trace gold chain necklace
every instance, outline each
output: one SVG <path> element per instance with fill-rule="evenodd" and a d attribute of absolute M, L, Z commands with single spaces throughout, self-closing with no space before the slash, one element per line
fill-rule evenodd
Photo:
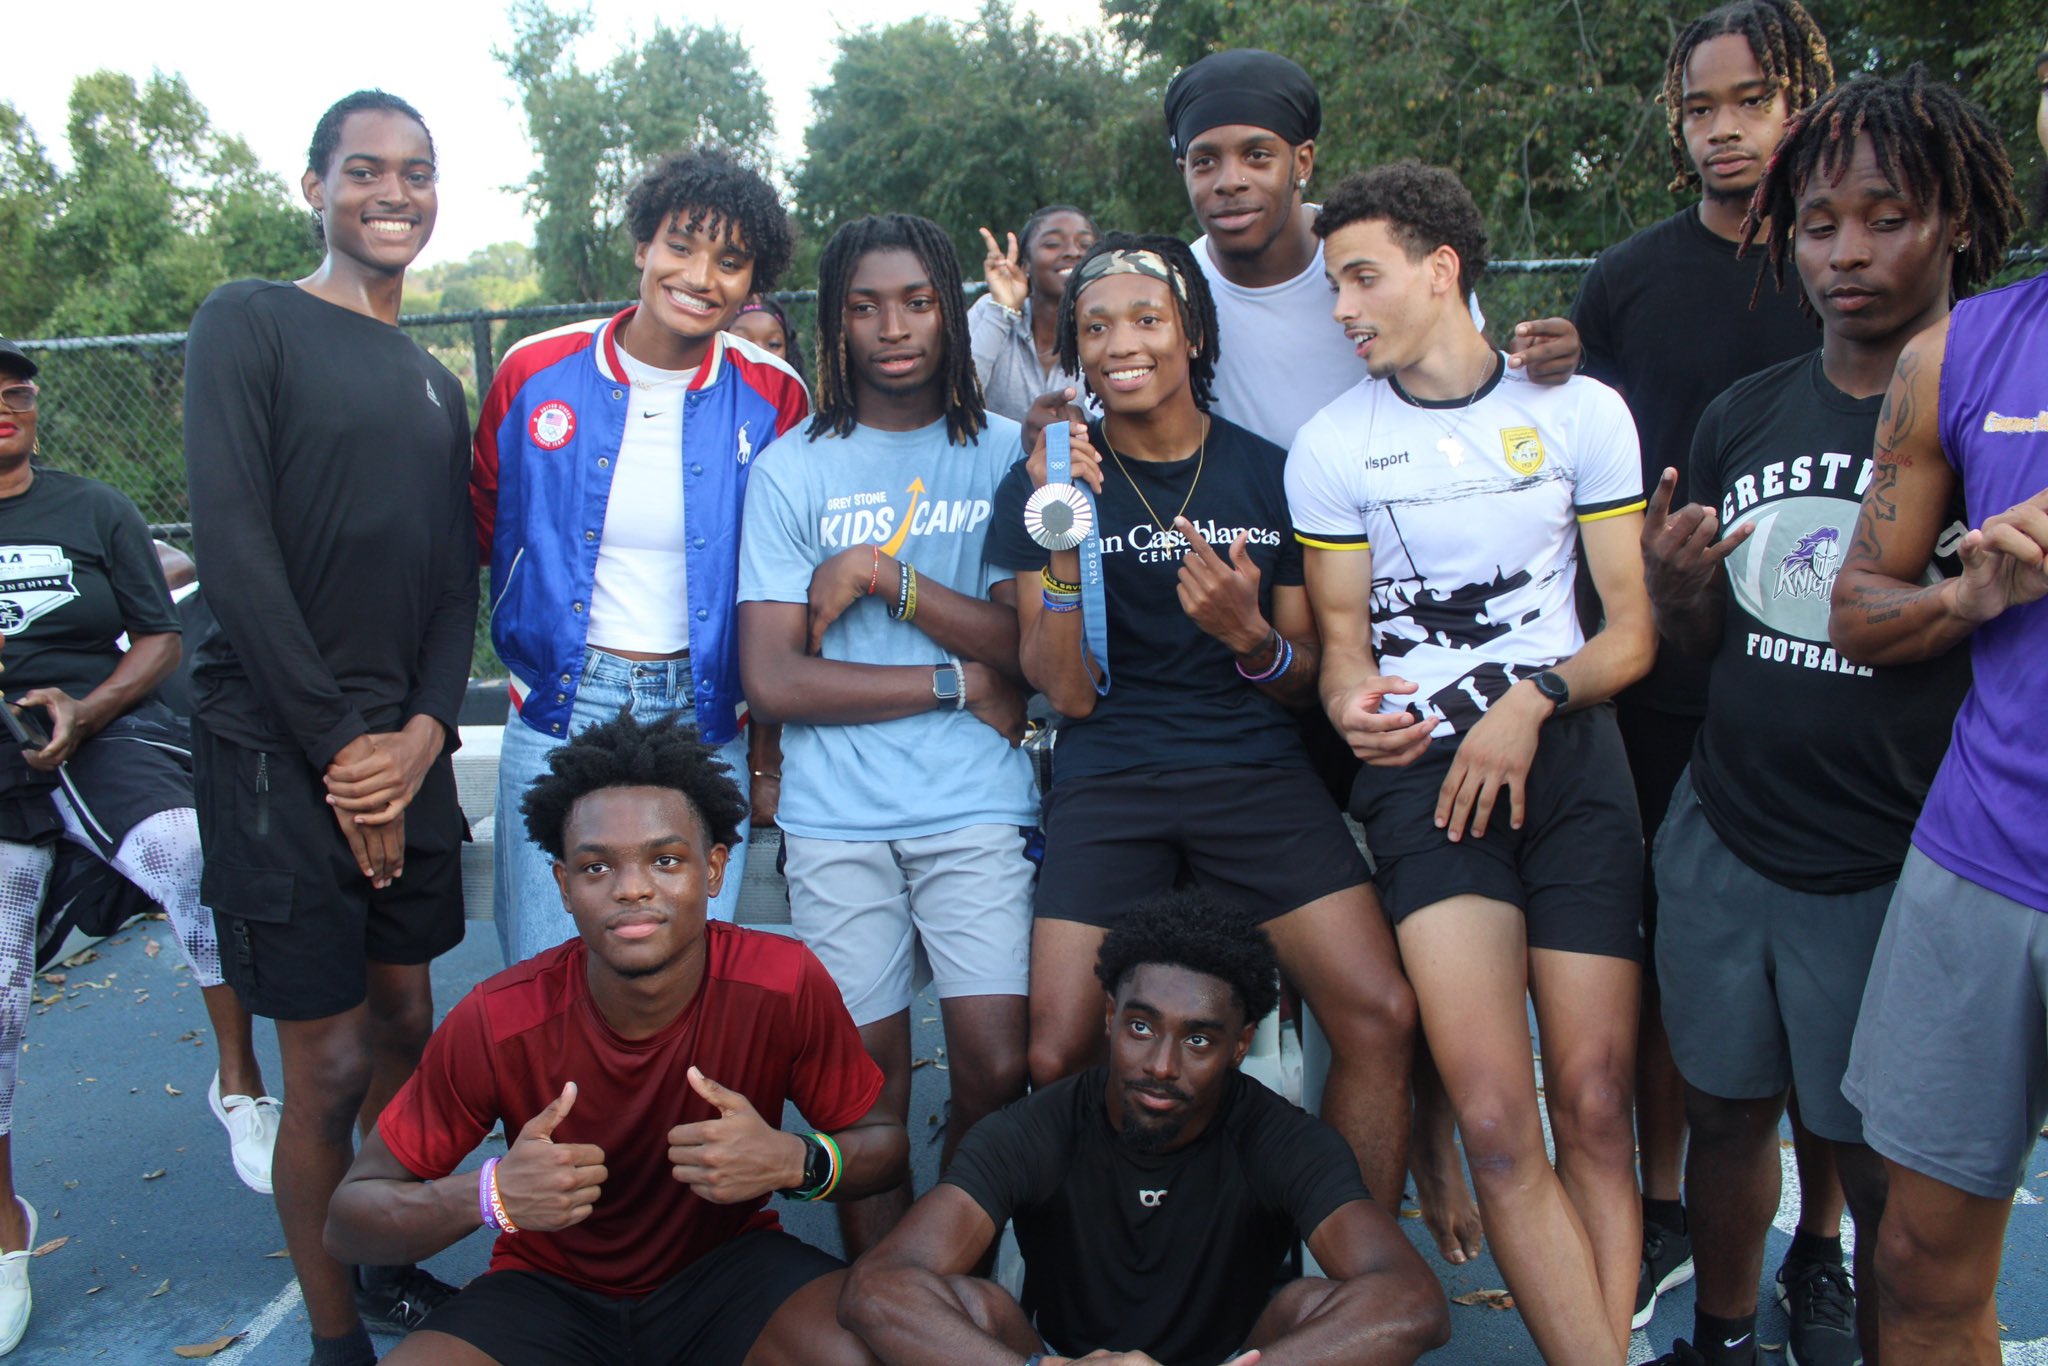
<path fill-rule="evenodd" d="M 1140 487 L 1132 476 L 1109 440 L 1106 419 L 1102 425 L 1104 445 L 1154 523 L 1163 534 L 1170 533 L 1170 524 L 1160 520 Z M 1212 425 L 1205 416 L 1203 435 L 1198 450 L 1195 472 L 1186 495 L 1174 520 L 1180 520 L 1190 504 L 1203 470 L 1206 450 L 1206 440 Z"/>

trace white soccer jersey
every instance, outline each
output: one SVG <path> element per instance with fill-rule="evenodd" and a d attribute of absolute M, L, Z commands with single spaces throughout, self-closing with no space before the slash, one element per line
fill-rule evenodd
<path fill-rule="evenodd" d="M 1469 402 L 1431 403 L 1410 399 L 1394 382 L 1365 379 L 1303 425 L 1290 452 L 1285 481 L 1296 535 L 1311 550 L 1371 550 L 1373 642 L 1382 673 L 1416 682 L 1417 693 L 1385 698 L 1382 709 L 1435 718 L 1437 736 L 1464 732 L 1514 683 L 1575 653 L 1585 643 L 1574 607 L 1577 549 L 1576 523 L 1629 513 L 1644 507 L 1637 433 L 1620 395 L 1601 383 L 1579 376 L 1560 386 L 1540 386 L 1502 364 L 1494 380 Z"/>

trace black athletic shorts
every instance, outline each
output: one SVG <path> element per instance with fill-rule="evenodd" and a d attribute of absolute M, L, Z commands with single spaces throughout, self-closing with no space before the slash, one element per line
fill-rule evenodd
<path fill-rule="evenodd" d="M 1682 715 L 1624 701 L 1617 702 L 1616 715 L 1645 832 L 1659 831 L 1669 810 L 1678 779 L 1690 763 L 1703 716 Z M 1654 873 L 1646 857 L 1643 896 L 1643 926 L 1646 949 L 1654 953 L 1658 900 Z M 1645 991 L 1651 990 L 1655 973 L 1645 972 Z"/>
<path fill-rule="evenodd" d="M 486 1273 L 431 1313 L 421 1329 L 458 1338 L 505 1366 L 741 1366 L 768 1322 L 792 1294 L 822 1276 L 844 1268 L 845 1263 L 777 1228 L 748 1232 L 692 1263 L 655 1291 L 638 1298 L 610 1297 L 544 1274 L 517 1270 Z"/>
<path fill-rule="evenodd" d="M 1112 928 L 1131 907 L 1173 887 L 1183 869 L 1196 881 L 1268 920 L 1369 880 L 1358 846 L 1315 774 L 1306 767 L 1221 766 L 1207 768 L 1138 771 L 1055 780 L 1045 808 L 1046 852 L 1036 891 L 1036 915 Z"/>
<path fill-rule="evenodd" d="M 0 795 L 0 837 L 33 843 L 65 829 L 51 800 L 60 790 L 79 814 L 81 828 L 102 860 L 113 858 L 133 826 L 160 812 L 193 806 L 189 727 L 159 701 L 149 700 L 114 720 L 78 746 L 56 774 L 44 774 L 30 768 L 10 736 L 0 743 Z"/>
<path fill-rule="evenodd" d="M 224 976 L 250 1013 L 272 1019 L 315 1020 L 348 1011 L 367 999 L 367 963 L 424 964 L 460 943 L 464 930 L 460 853 L 468 832 L 457 798 L 451 759 L 445 751 L 433 764 L 405 815 L 405 872 L 390 887 L 377 891 L 360 872 L 326 797 L 322 776 L 299 752 L 257 752 L 222 740 L 193 722 L 196 802 L 205 857 L 201 899 L 214 911 Z"/>
<path fill-rule="evenodd" d="M 1363 826 L 1375 859 L 1375 879 L 1388 914 L 1397 924 L 1414 912 L 1457 895 L 1478 895 L 1523 908 L 1529 947 L 1620 957 L 1640 962 L 1643 955 L 1640 915 L 1643 840 L 1634 790 L 1611 705 L 1558 715 L 1545 724 L 1526 785 L 1523 829 L 1511 828 L 1506 793 L 1500 793 L 1484 836 L 1452 842 L 1433 822 L 1439 793 L 1457 752 L 1458 737 L 1437 739 L 1417 761 L 1403 768 L 1363 767 L 1354 789 L 1352 811 Z"/>

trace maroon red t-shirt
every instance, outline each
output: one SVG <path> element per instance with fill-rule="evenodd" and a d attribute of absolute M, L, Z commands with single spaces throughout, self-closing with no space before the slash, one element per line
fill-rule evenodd
<path fill-rule="evenodd" d="M 400 1163 L 425 1181 L 447 1177 L 499 1121 L 512 1137 L 572 1080 L 579 1086 L 574 1108 L 553 1134 L 558 1142 L 596 1143 L 604 1152 L 608 1176 L 591 1217 L 559 1233 L 525 1232 L 497 1237 L 489 1269 L 538 1271 L 599 1293 L 623 1297 L 648 1294 L 704 1254 L 745 1232 L 779 1226 L 766 1197 L 729 1206 L 707 1202 L 673 1179 L 666 1149 L 672 1126 L 717 1118 L 687 1082 L 689 1066 L 746 1097 L 770 1124 L 778 1124 L 788 1099 L 816 1129 L 837 1132 L 863 1117 L 881 1094 L 882 1074 L 865 1052 L 832 978 L 799 941 L 715 922 L 706 925 L 707 974 L 694 999 L 668 1028 L 643 1041 L 622 1039 L 601 1018 L 587 988 L 585 946 L 573 940 L 484 981 L 455 1006 L 430 1039 L 420 1065 L 380 1115 L 379 1132 Z"/>

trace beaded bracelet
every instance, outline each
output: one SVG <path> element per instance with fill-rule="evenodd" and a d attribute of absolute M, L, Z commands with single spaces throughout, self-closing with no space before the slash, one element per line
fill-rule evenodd
<path fill-rule="evenodd" d="M 1265 671 L 1255 675 L 1246 671 L 1241 662 L 1235 665 L 1242 678 L 1254 684 L 1263 684 L 1275 681 L 1284 675 L 1293 663 L 1293 646 L 1285 637 L 1280 637 L 1280 647 L 1276 653 L 1274 663 Z"/>
<path fill-rule="evenodd" d="M 879 546 L 874 546 L 870 580 L 866 589 L 866 596 L 873 596 L 877 589 L 879 578 L 879 566 L 880 550 Z"/>

